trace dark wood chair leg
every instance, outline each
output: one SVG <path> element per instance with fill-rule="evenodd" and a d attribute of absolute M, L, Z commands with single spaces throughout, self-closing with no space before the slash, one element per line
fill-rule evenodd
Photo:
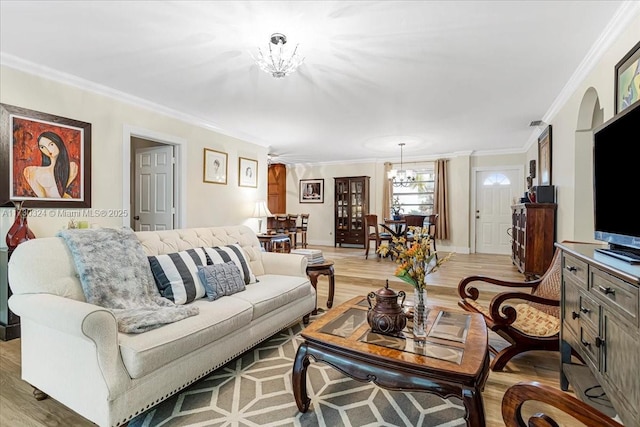
<path fill-rule="evenodd" d="M 304 316 L 303 317 L 303 323 L 304 325 L 308 325 L 309 324 L 310 316 L 311 313 L 308 314 Z"/>

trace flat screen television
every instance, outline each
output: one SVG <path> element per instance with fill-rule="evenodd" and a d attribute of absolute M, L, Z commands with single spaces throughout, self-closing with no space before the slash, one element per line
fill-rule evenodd
<path fill-rule="evenodd" d="M 629 262 L 640 263 L 640 212 L 638 200 L 640 196 L 640 102 L 637 102 L 594 130 L 593 176 L 594 180 L 594 213 L 595 239 L 609 243 L 609 248 L 601 251 L 609 255 L 615 256 Z M 639 192 L 637 198 L 634 192 L 636 188 Z"/>

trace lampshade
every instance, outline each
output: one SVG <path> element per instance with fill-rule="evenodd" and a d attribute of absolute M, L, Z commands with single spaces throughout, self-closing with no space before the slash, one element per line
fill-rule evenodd
<path fill-rule="evenodd" d="M 255 205 L 254 210 L 252 217 L 254 218 L 258 218 L 258 233 L 261 233 L 262 225 L 262 218 L 267 217 L 273 217 L 273 214 L 269 210 L 264 200 L 260 200 L 262 201 L 257 201 Z"/>
<path fill-rule="evenodd" d="M 257 201 L 255 205 L 254 210 L 252 217 L 257 218 L 270 217 L 274 216 L 273 215 L 269 210 L 264 200 L 260 200 L 262 201 Z"/>

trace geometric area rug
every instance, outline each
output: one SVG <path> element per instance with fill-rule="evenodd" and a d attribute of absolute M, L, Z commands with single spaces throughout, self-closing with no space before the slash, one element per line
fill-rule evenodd
<path fill-rule="evenodd" d="M 328 365 L 311 361 L 307 371 L 307 392 L 312 401 L 308 413 L 300 414 L 295 403 L 291 382 L 292 368 L 297 349 L 302 340 L 299 334 L 305 325 L 300 323 L 283 330 L 172 397 L 162 402 L 129 422 L 129 427 L 218 426 L 222 427 L 269 426 L 346 426 L 399 426 L 450 427 L 464 425 L 465 408 L 459 398 L 444 399 L 425 392 L 402 392 L 385 390 L 372 383 L 360 382 L 347 377 Z"/>

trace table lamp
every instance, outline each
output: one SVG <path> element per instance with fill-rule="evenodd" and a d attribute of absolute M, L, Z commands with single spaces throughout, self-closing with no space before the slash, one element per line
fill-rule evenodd
<path fill-rule="evenodd" d="M 262 218 L 267 217 L 272 217 L 273 215 L 269 210 L 264 200 L 256 202 L 254 210 L 252 217 L 258 219 L 258 233 L 261 233 L 262 223 Z"/>

